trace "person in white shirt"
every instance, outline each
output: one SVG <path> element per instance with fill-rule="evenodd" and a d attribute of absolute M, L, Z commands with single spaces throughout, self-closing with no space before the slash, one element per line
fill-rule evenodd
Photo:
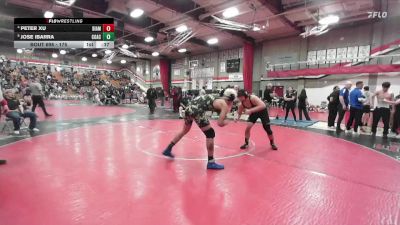
<path fill-rule="evenodd" d="M 205 87 L 203 86 L 204 87 L 200 90 L 199 95 L 202 96 L 206 95 Z"/>
<path fill-rule="evenodd" d="M 363 89 L 363 94 L 364 98 L 363 105 L 363 114 L 361 128 L 359 128 L 363 131 L 365 131 L 363 127 L 364 126 L 368 126 L 368 123 L 370 119 L 371 105 L 371 95 L 369 90 L 369 86 L 364 86 Z"/>

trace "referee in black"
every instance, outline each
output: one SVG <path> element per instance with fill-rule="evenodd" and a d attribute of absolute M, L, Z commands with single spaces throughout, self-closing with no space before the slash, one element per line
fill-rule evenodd
<path fill-rule="evenodd" d="M 45 105 L 43 101 L 43 97 L 42 86 L 39 82 L 37 77 L 36 79 L 33 79 L 30 84 L 29 87 L 31 91 L 32 97 L 32 112 L 35 112 L 36 106 L 39 105 L 42 109 L 46 117 L 53 116 L 47 112 Z"/>

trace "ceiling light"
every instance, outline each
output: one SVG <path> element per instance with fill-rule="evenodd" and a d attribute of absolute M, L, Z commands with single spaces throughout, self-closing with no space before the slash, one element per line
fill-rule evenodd
<path fill-rule="evenodd" d="M 81 60 L 85 62 L 87 61 L 87 58 L 86 57 L 82 57 Z"/>
<path fill-rule="evenodd" d="M 23 51 L 22 49 L 17 49 L 17 53 L 21 54 Z"/>
<path fill-rule="evenodd" d="M 52 56 L 53 58 L 57 58 L 58 56 L 56 53 L 52 53 Z"/>
<path fill-rule="evenodd" d="M 335 15 L 330 15 L 328 16 L 327 16 L 323 18 L 322 17 L 319 21 L 318 20 L 319 24 L 323 25 L 327 25 L 334 24 L 339 22 L 339 16 Z"/>
<path fill-rule="evenodd" d="M 149 36 L 145 38 L 144 41 L 147 42 L 151 42 L 155 39 L 151 36 Z"/>
<path fill-rule="evenodd" d="M 94 58 L 98 56 L 96 53 L 93 53 L 92 56 Z"/>
<path fill-rule="evenodd" d="M 229 8 L 225 10 L 224 9 L 223 16 L 226 18 L 231 18 L 237 16 L 239 14 L 239 10 L 235 7 L 231 7 Z"/>
<path fill-rule="evenodd" d="M 106 56 L 107 55 L 111 54 L 112 51 L 107 49 L 105 52 Z"/>
<path fill-rule="evenodd" d="M 182 48 L 177 51 L 180 53 L 184 53 L 188 50 L 186 48 Z"/>
<path fill-rule="evenodd" d="M 122 46 L 123 49 L 128 49 L 130 47 L 126 44 L 125 44 L 123 45 Z"/>
<path fill-rule="evenodd" d="M 134 18 L 137 18 L 143 15 L 144 11 L 142 9 L 136 8 L 138 9 L 133 9 L 135 10 L 131 11 L 130 16 Z"/>
<path fill-rule="evenodd" d="M 153 51 L 152 56 L 156 57 L 159 56 L 159 52 L 154 52 Z"/>
<path fill-rule="evenodd" d="M 70 6 L 75 3 L 75 0 L 55 0 L 56 3 L 63 5 Z"/>
<path fill-rule="evenodd" d="M 181 25 L 176 28 L 176 32 L 180 33 L 184 32 L 188 30 L 188 27 L 185 25 Z"/>
<path fill-rule="evenodd" d="M 122 63 L 120 64 L 125 64 L 126 63 L 126 59 L 125 61 L 124 59 L 120 61 Z"/>
<path fill-rule="evenodd" d="M 110 60 L 105 61 L 108 63 L 106 64 L 111 64 L 113 62 Z"/>
<path fill-rule="evenodd" d="M 66 53 L 66 51 L 65 50 L 61 50 L 59 51 L 61 55 L 65 55 Z"/>
<path fill-rule="evenodd" d="M 207 39 L 207 43 L 211 45 L 216 44 L 218 43 L 218 39 L 216 38 L 212 38 L 208 40 Z"/>
<path fill-rule="evenodd" d="M 46 11 L 44 14 L 44 17 L 47 18 L 53 18 L 54 17 L 54 13 L 50 11 Z"/>

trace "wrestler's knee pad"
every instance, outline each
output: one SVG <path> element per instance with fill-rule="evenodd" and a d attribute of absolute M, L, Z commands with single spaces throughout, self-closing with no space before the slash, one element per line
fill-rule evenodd
<path fill-rule="evenodd" d="M 202 132 L 205 134 L 206 138 L 214 138 L 215 136 L 215 132 L 213 128 L 211 128 L 205 131 Z"/>

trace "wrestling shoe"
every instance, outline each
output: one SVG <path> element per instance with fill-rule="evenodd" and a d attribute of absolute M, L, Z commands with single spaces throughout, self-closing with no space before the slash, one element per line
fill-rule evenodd
<path fill-rule="evenodd" d="M 174 158 L 175 157 L 172 153 L 171 151 L 173 151 L 169 149 L 165 149 L 162 153 L 163 155 L 170 158 Z"/>
<path fill-rule="evenodd" d="M 273 150 L 278 150 L 277 146 L 275 144 L 271 144 L 272 151 Z"/>
<path fill-rule="evenodd" d="M 240 149 L 247 149 L 248 148 L 248 144 L 244 143 L 246 144 L 243 144 L 241 147 L 240 145 Z"/>
<path fill-rule="evenodd" d="M 224 165 L 220 164 L 218 164 L 215 162 L 208 162 L 207 165 L 207 169 L 217 170 L 221 170 L 224 169 Z"/>

